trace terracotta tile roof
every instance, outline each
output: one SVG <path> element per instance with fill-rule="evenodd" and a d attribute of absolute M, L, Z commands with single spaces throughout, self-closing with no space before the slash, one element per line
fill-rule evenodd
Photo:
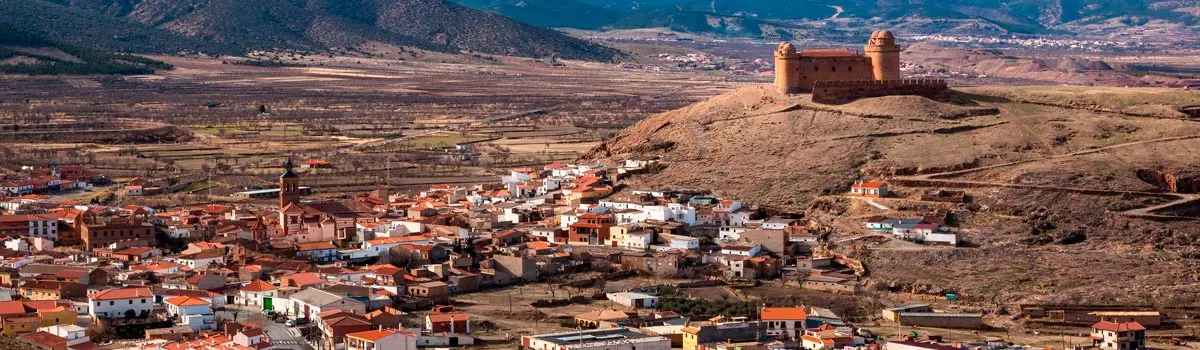
<path fill-rule="evenodd" d="M 88 274 L 89 270 L 75 269 L 67 269 L 65 270 L 61 270 L 54 274 L 56 277 L 69 278 L 78 278 Z"/>
<path fill-rule="evenodd" d="M 326 325 L 329 327 L 335 327 L 359 325 L 372 325 L 369 321 L 359 318 L 355 316 L 347 316 L 343 317 L 337 317 L 332 319 L 326 320 Z"/>
<path fill-rule="evenodd" d="M 320 276 L 314 273 L 297 273 L 295 274 L 287 275 L 280 278 L 291 281 L 291 285 L 299 287 L 303 286 L 319 284 L 325 282 Z"/>
<path fill-rule="evenodd" d="M 262 280 L 255 280 L 240 289 L 244 291 L 257 292 L 261 292 L 277 290 L 277 287 L 269 283 Z"/>
<path fill-rule="evenodd" d="M 857 183 L 851 187 L 860 188 L 867 188 L 878 189 L 887 184 L 885 181 L 867 181 L 869 182 Z"/>
<path fill-rule="evenodd" d="M 191 306 L 210 305 L 210 303 L 202 299 L 185 296 L 181 296 L 166 300 L 166 302 L 173 305 L 182 307 L 187 306 Z"/>
<path fill-rule="evenodd" d="M 1118 332 L 1146 330 L 1144 326 L 1137 322 L 1120 322 L 1122 323 L 1106 322 L 1102 321 L 1093 325 L 1092 328 L 1102 330 Z"/>
<path fill-rule="evenodd" d="M 139 287 L 135 288 L 112 289 L 98 292 L 91 295 L 89 299 L 96 300 L 110 300 L 129 299 L 150 297 L 154 296 L 152 292 L 149 288 L 143 287 Z"/>
<path fill-rule="evenodd" d="M 265 334 L 263 330 L 258 328 L 245 328 L 240 332 L 248 337 L 252 337 L 261 335 Z"/>
<path fill-rule="evenodd" d="M 428 315 L 430 322 L 450 322 L 452 318 L 455 322 L 464 321 L 469 321 L 469 314 L 463 313 L 448 313 L 446 314 L 434 314 Z"/>
<path fill-rule="evenodd" d="M 808 317 L 803 307 L 790 307 L 772 308 L 764 307 L 761 312 L 761 320 L 804 320 Z"/>
<path fill-rule="evenodd" d="M 373 330 L 361 332 L 351 333 L 345 335 L 348 337 L 374 342 L 380 339 L 396 334 L 400 334 L 401 333 L 393 330 Z"/>
<path fill-rule="evenodd" d="M 26 312 L 25 307 L 23 303 L 19 301 L 6 301 L 4 302 L 0 302 L 0 316 L 17 315 L 25 314 Z"/>
<path fill-rule="evenodd" d="M 318 313 L 317 317 L 321 319 L 331 318 L 334 316 L 342 314 L 349 315 L 354 315 L 350 312 L 345 310 L 337 309 L 329 310 Z"/>
<path fill-rule="evenodd" d="M 40 312 L 45 311 L 52 311 L 59 307 L 58 301 L 54 300 L 41 300 L 39 301 L 24 301 L 23 304 L 28 308 L 36 310 Z"/>
<path fill-rule="evenodd" d="M 421 251 L 431 251 L 437 246 L 433 245 L 423 244 L 419 245 L 415 244 L 400 244 L 400 246 L 406 249 Z"/>
<path fill-rule="evenodd" d="M 52 349 L 60 346 L 66 344 L 68 340 L 53 334 L 43 331 L 39 331 L 37 332 L 21 336 L 19 338 L 26 341 L 44 346 Z"/>
<path fill-rule="evenodd" d="M 122 255 L 134 255 L 139 256 L 144 254 L 154 249 L 150 247 L 129 247 L 124 249 L 113 252 L 113 254 Z"/>

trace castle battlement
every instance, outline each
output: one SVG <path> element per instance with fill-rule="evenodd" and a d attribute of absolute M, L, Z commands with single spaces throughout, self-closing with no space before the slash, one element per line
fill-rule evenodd
<path fill-rule="evenodd" d="M 869 80 L 847 81 L 821 81 L 815 82 L 812 92 L 812 98 L 813 102 L 828 104 L 838 104 L 850 102 L 860 98 L 900 95 L 912 95 L 921 96 L 935 100 L 944 101 L 949 100 L 949 89 L 948 84 L 945 80 L 935 79 L 901 79 L 897 80 Z"/>
<path fill-rule="evenodd" d="M 820 87 L 834 88 L 847 87 L 872 86 L 917 86 L 940 87 L 948 88 L 948 84 L 945 80 L 939 79 L 900 79 L 898 80 L 828 80 L 818 81 L 814 83 L 814 89 Z"/>

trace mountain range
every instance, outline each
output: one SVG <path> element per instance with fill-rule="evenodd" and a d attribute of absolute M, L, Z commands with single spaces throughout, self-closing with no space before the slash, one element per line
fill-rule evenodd
<path fill-rule="evenodd" d="M 97 48 L 128 51 L 170 53 L 185 51 L 228 53 L 275 49 L 322 50 L 338 47 L 351 47 L 368 42 L 376 42 L 449 52 L 462 51 L 530 57 L 553 57 L 601 61 L 608 61 L 623 54 L 617 50 L 568 36 L 553 30 L 527 24 L 495 13 L 482 11 L 440 0 L 0 0 L 0 21 L 26 31 L 69 43 Z"/>
<path fill-rule="evenodd" d="M 777 28 L 786 28 L 804 21 L 836 18 L 886 21 L 909 18 L 920 18 L 940 20 L 982 20 L 1013 33 L 1066 33 L 1071 26 L 1113 22 L 1117 25 L 1137 26 L 1154 21 L 1163 21 L 1188 25 L 1200 24 L 1200 6 L 1192 1 L 1148 0 L 967 0 L 945 1 L 903 0 L 805 0 L 774 1 L 753 0 L 455 0 L 465 5 L 496 12 L 536 25 L 552 27 L 561 26 L 581 29 L 666 27 L 677 31 L 743 36 L 778 36 Z"/>

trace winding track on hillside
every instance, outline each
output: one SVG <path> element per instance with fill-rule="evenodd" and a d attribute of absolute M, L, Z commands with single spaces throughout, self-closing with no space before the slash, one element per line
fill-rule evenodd
<path fill-rule="evenodd" d="M 1200 139 L 1200 134 L 1134 141 L 1046 157 L 1022 160 L 974 168 L 908 176 L 896 176 L 889 180 L 900 185 L 910 187 L 998 187 L 1054 191 L 1104 195 L 1128 195 L 1149 196 L 1174 199 L 1166 203 L 1123 211 L 1119 214 L 1134 217 L 1163 220 L 1200 220 L 1200 218 L 1155 214 L 1154 211 L 1194 202 L 1200 202 L 1200 194 L 1108 190 L 1073 187 L 1042 185 L 1019 184 L 999 182 L 964 180 L 954 180 L 949 178 L 969 173 L 1032 163 L 1071 158 L 1139 145 L 1187 140 Z"/>

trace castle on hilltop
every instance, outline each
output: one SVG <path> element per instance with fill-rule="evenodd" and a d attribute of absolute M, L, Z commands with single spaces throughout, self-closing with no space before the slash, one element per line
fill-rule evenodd
<path fill-rule="evenodd" d="M 775 87 L 784 93 L 792 93 L 812 91 L 816 81 L 837 81 L 900 80 L 900 56 L 901 48 L 896 44 L 894 35 L 885 29 L 873 32 L 862 54 L 846 49 L 805 49 L 799 52 L 790 42 L 781 42 L 775 53 Z"/>
<path fill-rule="evenodd" d="M 775 64 L 775 77 L 774 86 L 782 93 L 789 94 L 807 92 L 813 93 L 813 102 L 830 103 L 839 103 L 851 101 L 858 98 L 894 95 L 918 95 L 937 100 L 945 99 L 949 92 L 946 82 L 941 80 L 914 80 L 902 79 L 900 68 L 900 54 L 902 50 L 892 32 L 887 30 L 874 31 L 861 54 L 845 48 L 831 49 L 806 49 L 799 51 L 789 42 L 782 42 L 774 52 Z"/>

